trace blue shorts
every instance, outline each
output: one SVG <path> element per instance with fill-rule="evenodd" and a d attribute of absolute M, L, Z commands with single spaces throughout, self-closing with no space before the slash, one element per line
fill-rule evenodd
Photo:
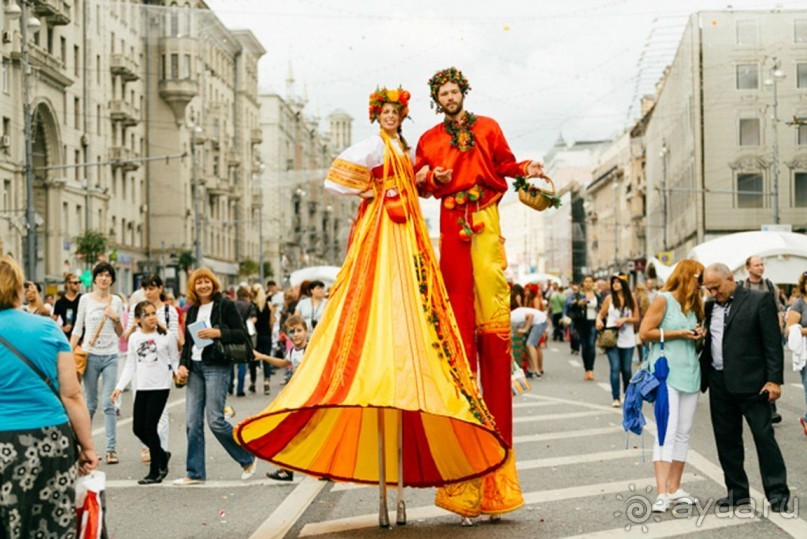
<path fill-rule="evenodd" d="M 542 335 L 546 332 L 547 323 L 545 322 L 543 323 L 531 326 L 527 339 L 527 346 L 538 346 Z"/>

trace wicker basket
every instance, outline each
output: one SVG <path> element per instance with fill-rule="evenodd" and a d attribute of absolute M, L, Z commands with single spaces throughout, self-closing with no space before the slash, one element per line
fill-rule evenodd
<path fill-rule="evenodd" d="M 549 196 L 555 196 L 556 194 L 555 186 L 553 180 L 547 176 L 541 177 L 550 184 L 551 188 L 549 189 L 533 186 L 538 191 L 534 195 L 525 189 L 519 189 L 518 192 L 519 200 L 524 204 L 538 211 L 542 211 L 548 208 L 552 201 L 541 193 L 543 193 Z"/>

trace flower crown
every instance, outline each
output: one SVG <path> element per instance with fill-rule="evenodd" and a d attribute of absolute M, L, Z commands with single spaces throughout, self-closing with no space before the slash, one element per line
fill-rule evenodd
<path fill-rule="evenodd" d="M 468 80 L 461 71 L 454 67 L 450 67 L 438 72 L 432 76 L 428 83 L 430 88 L 430 93 L 433 101 L 433 105 L 436 105 L 436 111 L 438 114 L 443 112 L 443 108 L 439 104 L 438 96 L 440 87 L 449 82 L 453 82 L 457 84 L 464 97 L 471 88 Z"/>
<path fill-rule="evenodd" d="M 398 89 L 378 88 L 369 96 L 369 118 L 371 123 L 377 121 L 382 109 L 385 104 L 389 103 L 396 104 L 400 106 L 399 110 L 401 119 L 408 117 L 408 104 L 411 94 L 399 85 Z"/>

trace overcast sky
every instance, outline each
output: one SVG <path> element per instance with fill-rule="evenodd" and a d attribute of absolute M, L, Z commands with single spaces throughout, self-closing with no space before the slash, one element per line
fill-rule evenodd
<path fill-rule="evenodd" d="M 354 141 L 376 132 L 367 122 L 367 96 L 378 85 L 407 87 L 413 95 L 410 111 L 413 121 L 404 123 L 405 133 L 412 142 L 439 119 L 429 107 L 427 80 L 435 71 L 453 65 L 463 70 L 473 87 L 466 100 L 466 110 L 498 119 L 518 159 L 537 158 L 550 148 L 561 132 L 567 141 L 605 139 L 623 130 L 636 115 L 640 95 L 651 92 L 665 64 L 672 58 L 688 15 L 695 11 L 734 9 L 807 9 L 807 0 L 754 1 L 670 0 L 408 0 L 402 3 L 358 0 L 206 0 L 227 27 L 251 29 L 267 51 L 260 64 L 260 90 L 285 95 L 288 70 L 292 65 L 296 94 L 309 97 L 308 113 L 323 118 L 336 109 L 344 109 L 354 117 Z"/>

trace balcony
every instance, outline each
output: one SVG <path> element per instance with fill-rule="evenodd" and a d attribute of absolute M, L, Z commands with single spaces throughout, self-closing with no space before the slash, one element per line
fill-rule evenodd
<path fill-rule="evenodd" d="M 132 126 L 138 124 L 140 114 L 139 109 L 127 101 L 119 99 L 110 101 L 109 107 L 110 111 L 110 117 L 113 122 L 120 122 L 125 126 Z"/>
<path fill-rule="evenodd" d="M 184 122 L 185 109 L 187 105 L 192 99 L 198 95 L 198 81 L 191 79 L 164 79 L 159 82 L 159 90 L 160 96 L 171 108 L 178 126 Z"/>
<path fill-rule="evenodd" d="M 250 140 L 253 145 L 261 144 L 263 140 L 262 133 L 262 129 L 258 128 L 252 128 L 250 131 Z"/>
<path fill-rule="evenodd" d="M 241 165 L 242 157 L 240 150 L 230 149 L 227 153 L 227 162 L 228 166 L 233 167 L 237 167 Z"/>
<path fill-rule="evenodd" d="M 29 61 L 32 67 L 36 69 L 39 75 L 46 82 L 62 90 L 72 85 L 74 81 L 66 72 L 64 63 L 41 47 L 32 43 L 28 45 L 29 57 Z M 10 54 L 13 61 L 21 61 L 21 52 L 15 51 Z"/>
<path fill-rule="evenodd" d="M 112 54 L 110 60 L 110 69 L 112 74 L 121 76 L 126 81 L 134 81 L 139 79 L 140 77 L 138 73 L 139 68 L 134 59 L 124 54 Z"/>
<path fill-rule="evenodd" d="M 125 171 L 137 170 L 141 164 L 137 161 L 131 161 L 139 158 L 139 154 L 126 147 L 120 146 L 111 146 L 109 149 L 109 158 L 113 168 L 121 168 Z"/>
<path fill-rule="evenodd" d="M 50 25 L 66 25 L 71 22 L 70 11 L 71 7 L 69 3 L 63 0 L 35 0 L 33 3 L 33 10 L 36 15 L 41 17 L 45 17 Z"/>

